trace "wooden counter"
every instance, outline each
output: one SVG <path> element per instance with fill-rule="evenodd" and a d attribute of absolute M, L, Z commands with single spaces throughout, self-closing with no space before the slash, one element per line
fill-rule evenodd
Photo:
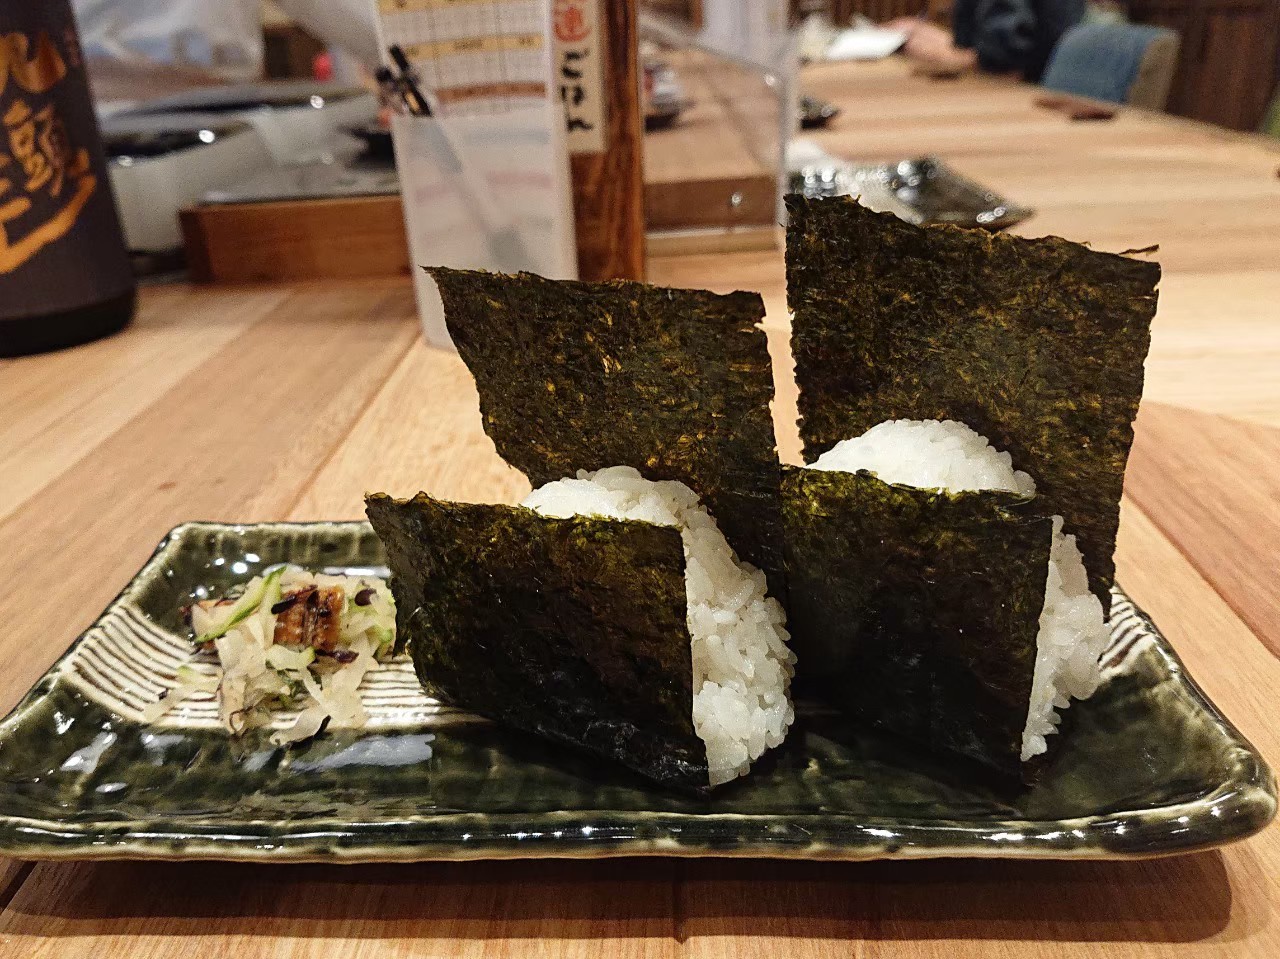
<path fill-rule="evenodd" d="M 695 49 L 665 53 L 663 58 L 676 72 L 687 106 L 671 126 L 649 131 L 644 136 L 644 199 L 646 230 L 651 234 L 662 231 L 715 228 L 773 226 L 777 221 L 776 195 L 780 162 L 781 102 L 775 92 L 766 87 L 762 76 L 731 62 Z"/>
<path fill-rule="evenodd" d="M 303 957 L 791 957 L 1274 957 L 1280 954 L 1280 827 L 1221 851 L 1132 863 L 970 861 L 850 864 L 689 861 L 512 862 L 373 867 L 110 863 L 0 864 L 0 957 L 127 959 Z M 420 341 L 407 282 L 382 281 L 240 288 L 148 290 L 136 328 L 115 339 L 59 354 L 0 363 L 0 641 L 0 706 L 7 710 L 120 588 L 170 526 L 192 518 L 254 520 L 359 517 L 367 488 L 476 500 L 513 500 L 526 488 L 482 435 L 471 381 L 459 360 Z M 1166 271 L 1120 537 L 1119 578 L 1160 623 L 1198 681 L 1275 766 L 1280 766 L 1280 550 L 1280 154 L 1263 144 L 1156 117 L 1124 116 L 1111 123 L 1075 123 L 1030 106 L 1034 90 L 971 80 L 930 84 L 889 66 L 825 68 L 809 75 L 810 91 L 840 101 L 846 111 L 824 145 L 853 157 L 886 158 L 930 152 L 1041 212 L 1022 231 L 1059 233 L 1115 251 L 1159 241 Z M 776 416 L 784 457 L 797 454 L 780 252 L 658 259 L 649 268 L 655 282 L 763 290 L 780 384 Z"/>

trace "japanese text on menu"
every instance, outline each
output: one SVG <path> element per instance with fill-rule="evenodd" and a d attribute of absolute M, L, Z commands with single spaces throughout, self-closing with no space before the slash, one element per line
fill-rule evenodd
<path fill-rule="evenodd" d="M 548 65 L 545 20 L 548 0 L 378 0 L 384 42 L 401 46 L 417 72 L 420 85 L 443 113 L 497 113 L 547 97 Z"/>
<path fill-rule="evenodd" d="M 590 153 L 603 151 L 605 147 L 603 88 L 601 65 L 603 38 L 599 15 L 599 0 L 554 0 L 552 19 L 555 42 L 554 79 L 565 114 L 568 147 L 571 153 Z"/>

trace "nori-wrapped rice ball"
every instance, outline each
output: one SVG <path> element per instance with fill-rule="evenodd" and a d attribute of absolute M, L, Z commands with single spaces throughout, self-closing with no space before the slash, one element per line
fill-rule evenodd
<path fill-rule="evenodd" d="M 787 277 L 805 462 L 886 420 L 955 420 L 966 424 L 1012 456 L 1035 480 L 1044 512 L 1064 516 L 1066 530 L 1078 536 L 1093 592 L 1109 610 L 1114 548 L 1124 471 L 1141 391 L 1160 270 L 1158 264 L 1100 252 L 1054 237 L 1031 239 L 947 226 L 918 227 L 862 207 L 849 197 L 814 200 L 788 196 Z"/>
<path fill-rule="evenodd" d="M 530 274 L 507 275 L 429 267 L 439 289 L 450 335 L 477 382 L 484 428 L 504 459 L 527 475 L 534 487 L 578 473 L 621 465 L 635 467 L 651 480 L 681 480 L 701 498 L 740 557 L 766 572 L 773 596 L 784 596 L 778 462 L 770 407 L 774 390 L 766 337 L 758 325 L 765 311 L 759 294 L 740 292 L 724 295 L 623 281 L 600 283 L 549 280 Z"/>
<path fill-rule="evenodd" d="M 747 772 L 754 759 L 781 742 L 793 717 L 788 692 L 791 664 L 781 606 L 766 595 L 763 573 L 741 564 L 693 493 L 677 482 L 652 483 L 623 466 L 587 478 L 553 482 L 530 495 L 531 508 L 443 503 L 424 495 L 398 501 L 377 493 L 367 499 L 368 516 L 387 549 L 399 636 L 408 641 L 420 681 L 436 697 L 503 723 L 605 756 L 669 787 L 701 793 Z"/>
<path fill-rule="evenodd" d="M 1108 635 L 1100 602 L 1091 594 L 1075 538 L 1062 533 L 1062 518 L 1046 516 L 1029 475 L 1013 470 L 1011 460 L 962 423 L 884 422 L 857 439 L 838 444 L 810 467 L 784 470 L 783 499 L 790 577 L 790 621 L 807 688 L 843 709 L 935 749 L 960 753 L 1006 774 L 1020 775 L 1023 763 L 1048 751 L 1048 741 L 1070 699 L 1091 696 L 1099 681 L 1098 659 Z"/>

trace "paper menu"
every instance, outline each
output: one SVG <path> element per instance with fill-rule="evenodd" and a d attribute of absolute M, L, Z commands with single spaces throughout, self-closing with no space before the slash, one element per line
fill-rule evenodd
<path fill-rule="evenodd" d="M 547 0 L 376 0 L 383 44 L 401 46 L 419 74 L 420 85 L 431 97 L 443 115 L 497 113 L 547 100 L 549 63 Z"/>
<path fill-rule="evenodd" d="M 825 59 L 829 61 L 864 60 L 879 60 L 890 56 L 903 46 L 907 38 L 905 31 L 888 29 L 871 26 L 860 26 L 846 29 L 838 32 L 825 52 Z"/>

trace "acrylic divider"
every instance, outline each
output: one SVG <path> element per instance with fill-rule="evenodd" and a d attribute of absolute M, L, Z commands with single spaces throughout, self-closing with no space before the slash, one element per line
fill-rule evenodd
<path fill-rule="evenodd" d="M 515 108 L 499 113 L 437 117 L 393 114 L 391 124 L 416 296 L 425 337 L 432 345 L 452 349 L 436 284 L 421 267 L 436 265 L 511 273 L 526 271 L 553 278 L 576 277 L 573 214 L 562 115 L 548 103 Z"/>

